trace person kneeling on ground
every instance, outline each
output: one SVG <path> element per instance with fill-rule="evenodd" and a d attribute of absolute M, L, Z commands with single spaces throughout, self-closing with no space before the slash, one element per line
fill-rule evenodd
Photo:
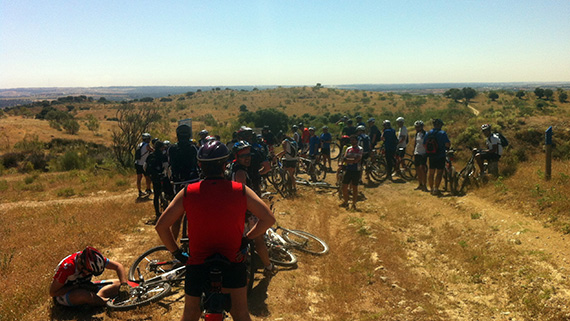
<path fill-rule="evenodd" d="M 108 299 L 118 295 L 121 298 L 128 298 L 130 287 L 127 282 L 127 274 L 122 264 L 104 257 L 97 249 L 88 246 L 82 251 L 71 254 L 62 260 L 57 266 L 53 280 L 49 289 L 49 294 L 53 297 L 55 304 L 69 307 L 81 305 L 100 306 L 105 306 Z M 107 280 L 96 282 L 91 282 L 92 276 L 97 276 L 102 274 L 106 268 L 116 271 L 117 275 L 119 279 Z"/>

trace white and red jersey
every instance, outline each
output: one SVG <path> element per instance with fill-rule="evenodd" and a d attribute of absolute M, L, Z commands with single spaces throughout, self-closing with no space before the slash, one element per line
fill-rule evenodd
<path fill-rule="evenodd" d="M 84 274 L 79 270 L 77 268 L 77 261 L 81 251 L 69 255 L 60 262 L 55 270 L 54 279 L 61 283 L 66 285 L 71 284 L 77 284 L 81 283 L 90 282 L 93 274 Z M 105 265 L 109 262 L 108 258 L 105 258 Z"/>
<path fill-rule="evenodd" d="M 359 146 L 351 146 L 346 149 L 344 160 L 345 159 L 355 159 L 360 158 L 360 160 L 362 159 L 363 153 L 363 149 Z M 350 171 L 361 171 L 361 161 L 359 161 L 360 162 L 348 164 L 346 165 L 346 169 Z"/>

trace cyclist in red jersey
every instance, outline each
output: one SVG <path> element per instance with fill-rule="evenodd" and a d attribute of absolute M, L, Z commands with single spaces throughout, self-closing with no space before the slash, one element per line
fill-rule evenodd
<path fill-rule="evenodd" d="M 216 253 L 223 255 L 231 262 L 231 266 L 223 271 L 222 291 L 230 294 L 232 303 L 230 313 L 235 321 L 251 320 L 248 310 L 246 285 L 247 279 L 245 264 L 241 250 L 246 209 L 259 219 L 246 236 L 250 241 L 263 234 L 276 221 L 270 209 L 252 190 L 243 184 L 224 179 L 224 170 L 229 151 L 226 146 L 218 141 L 210 141 L 200 148 L 198 155 L 199 164 L 205 179 L 190 185 L 182 192 L 177 195 L 159 219 L 155 228 L 165 246 L 171 251 L 176 258 L 187 264 L 185 287 L 185 304 L 182 320 L 199 320 L 201 314 L 200 299 L 206 276 L 208 272 L 203 263 L 205 259 Z M 188 224 L 189 253 L 184 253 L 179 249 L 169 227 L 186 212 Z"/>
<path fill-rule="evenodd" d="M 57 266 L 49 292 L 56 304 L 69 307 L 81 305 L 104 306 L 109 298 L 118 295 L 124 297 L 128 296 L 129 290 L 126 271 L 121 264 L 105 257 L 96 249 L 91 247 L 86 247 L 83 251 L 77 252 L 70 255 L 63 259 Z M 90 281 L 92 277 L 102 274 L 105 268 L 111 269 L 116 271 L 119 279 L 101 281 L 100 283 Z"/>

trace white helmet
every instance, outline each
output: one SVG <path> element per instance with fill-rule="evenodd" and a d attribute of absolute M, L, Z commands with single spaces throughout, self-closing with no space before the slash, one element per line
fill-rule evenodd
<path fill-rule="evenodd" d="M 395 120 L 399 123 L 402 122 L 403 123 L 404 122 L 404 118 L 403 117 L 399 117 Z"/>

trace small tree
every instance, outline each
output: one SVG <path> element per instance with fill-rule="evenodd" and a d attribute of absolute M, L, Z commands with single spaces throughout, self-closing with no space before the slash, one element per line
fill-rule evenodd
<path fill-rule="evenodd" d="M 62 124 L 62 126 L 68 134 L 75 135 L 77 134 L 80 128 L 80 124 L 74 119 L 66 119 Z"/>
<path fill-rule="evenodd" d="M 544 95 L 546 99 L 547 100 L 551 100 L 553 99 L 554 93 L 552 89 L 545 89 L 544 91 Z"/>
<path fill-rule="evenodd" d="M 522 90 L 518 90 L 515 96 L 520 99 L 521 99 L 525 96 L 525 92 Z"/>
<path fill-rule="evenodd" d="M 498 93 L 494 91 L 490 91 L 492 92 L 489 92 L 488 97 L 493 101 L 497 101 L 495 100 L 499 98 L 499 97 Z"/>
<path fill-rule="evenodd" d="M 470 87 L 466 87 L 462 89 L 463 95 L 465 99 L 465 104 L 467 105 L 472 98 L 476 97 L 477 93 L 478 92 L 474 89 Z"/>
<path fill-rule="evenodd" d="M 122 166 L 127 167 L 131 166 L 133 162 L 135 149 L 143 133 L 148 132 L 153 125 L 162 119 L 157 104 L 147 105 L 141 105 L 125 104 L 120 106 L 117 111 L 118 129 L 114 130 L 112 134 L 113 146 L 113 151 L 117 160 Z"/>
<path fill-rule="evenodd" d="M 91 131 L 94 133 L 98 131 L 100 127 L 100 123 L 99 121 L 94 115 L 90 114 L 88 115 L 87 116 L 87 122 L 86 127 Z"/>
<path fill-rule="evenodd" d="M 565 103 L 566 102 L 568 98 L 568 94 L 565 92 L 559 92 L 559 97 L 558 95 L 559 100 L 561 103 Z"/>
<path fill-rule="evenodd" d="M 243 104 L 239 107 L 239 111 L 242 112 L 248 112 L 248 109 L 246 105 L 244 104 Z"/>
<path fill-rule="evenodd" d="M 453 99 L 456 103 L 457 101 L 464 98 L 463 91 L 459 89 L 455 88 L 453 88 L 448 90 L 444 93 L 444 95 L 445 97 Z"/>
<path fill-rule="evenodd" d="M 541 99 L 544 95 L 545 93 L 544 89 L 537 87 L 534 91 L 534 93 L 538 99 Z"/>

